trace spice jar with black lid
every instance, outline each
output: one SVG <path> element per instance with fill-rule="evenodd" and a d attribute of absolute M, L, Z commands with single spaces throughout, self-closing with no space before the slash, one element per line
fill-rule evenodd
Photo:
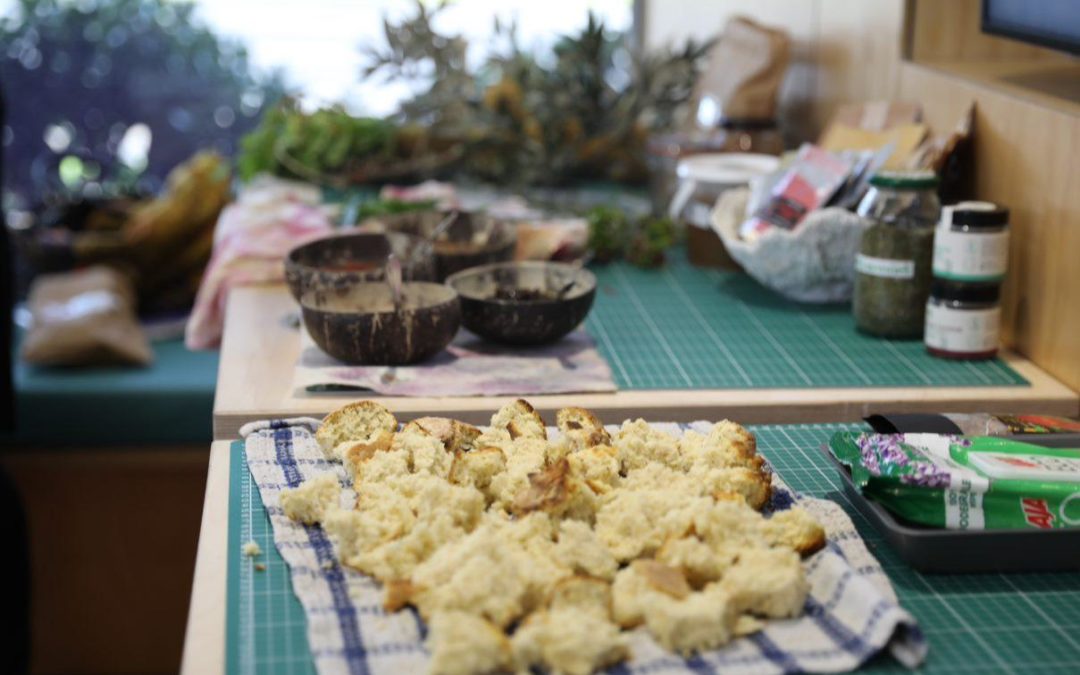
<path fill-rule="evenodd" d="M 989 202 L 968 201 L 944 207 L 935 237 L 933 263 L 933 276 L 937 278 L 960 282 L 997 283 L 1004 279 L 1007 268 L 1009 233 L 1009 211 Z"/>
<path fill-rule="evenodd" d="M 924 340 L 929 353 L 942 358 L 966 360 L 994 358 L 998 350 L 1000 323 L 1000 284 L 959 282 L 935 278 L 932 284 L 930 297 L 927 302 Z"/>
<path fill-rule="evenodd" d="M 855 278 L 853 309 L 856 325 L 863 332 L 887 338 L 917 338 L 922 337 L 926 303 L 930 290 L 934 235 L 940 214 L 940 204 L 936 195 L 937 178 L 932 171 L 908 171 L 904 172 L 880 172 L 871 178 L 870 189 L 859 205 L 857 213 L 873 223 L 863 232 L 855 263 Z"/>

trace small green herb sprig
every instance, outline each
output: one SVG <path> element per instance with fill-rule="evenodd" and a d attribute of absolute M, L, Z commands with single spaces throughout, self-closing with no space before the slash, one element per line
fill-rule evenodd
<path fill-rule="evenodd" d="M 588 224 L 588 246 L 593 255 L 593 260 L 601 265 L 620 259 L 624 259 L 637 266 L 645 268 L 655 268 L 664 265 L 666 250 L 677 242 L 677 232 L 671 218 L 646 216 L 633 221 L 620 209 L 610 206 L 598 206 L 590 210 L 586 216 Z"/>

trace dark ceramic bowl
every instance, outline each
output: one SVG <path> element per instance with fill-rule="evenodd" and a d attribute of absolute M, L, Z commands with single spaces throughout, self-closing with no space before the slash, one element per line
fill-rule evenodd
<path fill-rule="evenodd" d="M 402 308 L 395 312 L 389 286 L 384 283 L 362 283 L 347 289 L 308 290 L 304 293 L 300 301 L 304 323 L 313 340 L 324 352 L 341 361 L 356 365 L 402 365 L 423 361 L 442 351 L 453 339 L 460 325 L 461 314 L 457 294 L 448 286 L 424 282 L 404 283 Z"/>
<path fill-rule="evenodd" d="M 442 281 L 455 272 L 479 265 L 512 260 L 517 241 L 515 225 L 511 222 L 492 217 L 482 212 L 458 211 L 457 217 L 448 228 L 434 243 L 437 280 Z M 409 211 L 387 216 L 377 216 L 364 221 L 363 226 L 384 227 L 387 231 L 403 233 L 425 239 L 451 211 Z"/>
<path fill-rule="evenodd" d="M 333 236 L 313 241 L 293 249 L 287 256 L 285 262 L 285 277 L 291 293 L 298 302 L 305 292 L 312 289 L 348 289 L 365 282 L 382 281 L 385 277 L 385 265 L 391 251 L 402 261 L 402 273 L 404 281 L 431 281 L 435 279 L 435 261 L 431 243 L 403 234 L 390 232 L 386 233 L 355 233 Z"/>
<path fill-rule="evenodd" d="M 494 342 L 516 345 L 538 345 L 556 341 L 577 327 L 589 313 L 595 297 L 596 279 L 592 273 L 575 265 L 550 262 L 513 262 L 492 264 L 461 271 L 451 276 L 446 283 L 460 295 L 463 325 L 471 331 Z M 572 285 L 561 298 L 555 296 L 572 281 Z"/>

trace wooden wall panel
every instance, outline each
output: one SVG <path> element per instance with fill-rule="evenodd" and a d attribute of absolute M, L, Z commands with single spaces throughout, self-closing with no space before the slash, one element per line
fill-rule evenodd
<path fill-rule="evenodd" d="M 1080 113 L 1049 107 L 1005 89 L 933 68 L 909 63 L 902 67 L 900 91 L 905 98 L 922 101 L 927 120 L 936 129 L 950 129 L 970 101 L 976 103 L 975 144 L 977 197 L 1006 205 L 1011 211 L 1010 269 L 1004 291 L 1003 339 L 1010 345 L 1074 389 L 1080 389 L 1080 201 L 1077 197 L 1080 173 Z"/>
<path fill-rule="evenodd" d="M 0 461 L 20 493 L 27 513 L 31 571 L 31 673 L 166 673 L 178 671 L 190 595 L 209 449 L 204 446 L 195 448 L 51 449 L 5 450 Z"/>

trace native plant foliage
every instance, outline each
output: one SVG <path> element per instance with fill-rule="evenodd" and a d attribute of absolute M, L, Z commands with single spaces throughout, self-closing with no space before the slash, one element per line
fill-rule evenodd
<path fill-rule="evenodd" d="M 403 103 L 397 116 L 399 124 L 432 136 L 440 146 L 450 141 L 464 146 L 462 169 L 469 175 L 499 183 L 524 184 L 557 184 L 580 178 L 637 180 L 643 177 L 644 142 L 651 131 L 670 128 L 690 98 L 703 58 L 712 43 L 689 41 L 679 50 L 649 53 L 633 48 L 627 35 L 611 31 L 592 13 L 581 31 L 558 38 L 550 53 L 532 53 L 523 49 L 516 38 L 516 25 L 495 21 L 496 52 L 474 70 L 466 61 L 467 42 L 459 36 L 438 34 L 431 23 L 443 5 L 431 9 L 419 2 L 415 14 L 396 24 L 384 20 L 385 45 L 365 48 L 368 64 L 362 76 L 427 82 L 427 87 Z"/>

